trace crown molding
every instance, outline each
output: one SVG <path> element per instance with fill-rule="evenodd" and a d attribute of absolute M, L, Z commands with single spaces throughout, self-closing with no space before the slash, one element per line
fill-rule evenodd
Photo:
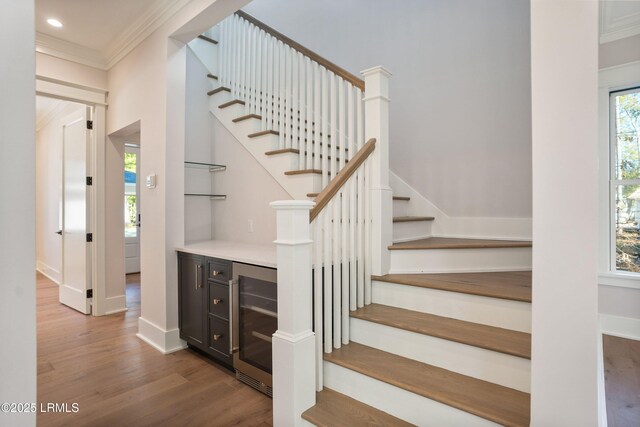
<path fill-rule="evenodd" d="M 150 35 L 192 0 L 163 0 L 155 3 L 146 13 L 142 15 L 117 37 L 103 50 L 102 54 L 107 60 L 107 68 L 111 68 L 129 53 Z"/>
<path fill-rule="evenodd" d="M 162 0 L 157 2 L 147 11 L 132 23 L 128 28 L 123 31 L 101 51 L 96 50 L 41 33 L 36 32 L 36 51 L 45 54 L 85 65 L 102 70 L 108 70 L 121 60 L 157 29 L 166 22 L 192 0 Z"/>
<path fill-rule="evenodd" d="M 616 16 L 614 12 L 614 8 L 618 2 L 608 1 L 600 1 L 600 44 L 606 43 L 640 34 L 640 2 L 636 11 L 623 15 Z"/>
<path fill-rule="evenodd" d="M 41 53 L 103 70 L 107 70 L 108 63 L 104 57 L 98 51 L 70 42 L 38 32 L 36 32 L 36 52 Z"/>

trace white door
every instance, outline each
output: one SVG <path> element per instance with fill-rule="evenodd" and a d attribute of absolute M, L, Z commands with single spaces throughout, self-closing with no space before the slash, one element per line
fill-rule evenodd
<path fill-rule="evenodd" d="M 140 151 L 139 147 L 127 146 L 125 148 L 124 176 L 125 186 L 124 192 L 125 238 L 125 270 L 126 274 L 135 273 L 140 272 L 140 226 L 139 193 L 140 186 L 139 181 L 139 157 Z"/>
<path fill-rule="evenodd" d="M 82 108 L 80 111 L 69 116 L 63 121 L 63 205 L 62 212 L 63 260 L 62 283 L 59 289 L 59 302 L 86 314 L 90 314 L 90 302 L 87 296 L 87 290 L 91 289 L 90 274 L 90 249 L 87 236 L 89 228 L 89 214 L 88 210 L 90 194 L 87 185 L 89 149 L 90 145 L 90 132 L 87 127 L 88 108 Z"/>

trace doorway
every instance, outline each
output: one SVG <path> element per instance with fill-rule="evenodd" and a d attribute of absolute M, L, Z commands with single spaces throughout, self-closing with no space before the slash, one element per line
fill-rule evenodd
<path fill-rule="evenodd" d="M 125 143 L 124 162 L 124 224 L 125 246 L 125 274 L 140 273 L 140 228 L 141 224 L 140 205 L 140 181 L 139 177 L 140 151 L 139 142 L 141 134 L 137 133 L 128 138 Z"/>

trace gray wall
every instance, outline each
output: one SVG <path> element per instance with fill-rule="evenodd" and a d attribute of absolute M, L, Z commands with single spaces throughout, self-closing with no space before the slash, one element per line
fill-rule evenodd
<path fill-rule="evenodd" d="M 383 65 L 393 72 L 391 87 L 391 167 L 398 175 L 451 216 L 531 217 L 531 129 L 529 0 L 323 0 L 254 0 L 244 10 L 323 56 L 354 73 L 376 65 Z"/>

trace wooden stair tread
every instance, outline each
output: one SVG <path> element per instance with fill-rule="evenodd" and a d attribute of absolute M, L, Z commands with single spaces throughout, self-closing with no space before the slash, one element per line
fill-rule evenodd
<path fill-rule="evenodd" d="M 352 342 L 323 356 L 325 360 L 411 392 L 506 426 L 529 426 L 530 410 L 530 395 L 526 393 L 419 362 Z"/>
<path fill-rule="evenodd" d="M 262 130 L 264 131 L 259 131 L 248 135 L 249 138 L 253 138 L 265 135 L 273 134 L 274 135 L 278 135 L 280 134 L 276 131 L 272 130 Z"/>
<path fill-rule="evenodd" d="M 234 99 L 230 101 L 229 101 L 218 106 L 218 108 L 223 109 L 236 104 L 243 105 L 245 105 L 245 101 L 243 101 L 238 99 Z"/>
<path fill-rule="evenodd" d="M 322 391 L 316 394 L 316 405 L 306 411 L 302 414 L 302 418 L 311 423 L 319 427 L 356 427 L 379 426 L 390 426 L 407 427 L 413 425 L 354 399 L 325 387 Z"/>
<path fill-rule="evenodd" d="M 410 199 L 410 197 L 404 196 L 393 196 L 393 200 L 404 201 L 409 201 Z"/>
<path fill-rule="evenodd" d="M 482 248 L 510 248 L 531 247 L 533 242 L 527 241 L 516 241 L 500 240 L 478 239 L 455 238 L 435 237 L 430 237 L 406 242 L 398 243 L 389 246 L 389 250 L 405 250 L 428 249 L 459 249 Z"/>
<path fill-rule="evenodd" d="M 218 80 L 218 76 L 214 75 L 210 73 L 208 73 L 207 76 L 209 78 L 211 78 L 215 80 Z"/>
<path fill-rule="evenodd" d="M 222 86 L 219 86 L 219 87 L 207 92 L 207 95 L 211 96 L 223 91 L 231 92 L 230 91 L 232 90 L 230 88 Z"/>
<path fill-rule="evenodd" d="M 199 38 L 203 40 L 207 41 L 213 44 L 218 44 L 218 41 L 215 40 L 207 36 L 203 35 L 198 35 L 198 39 Z"/>
<path fill-rule="evenodd" d="M 531 334 L 455 319 L 378 304 L 371 304 L 350 313 L 350 316 L 356 318 L 426 335 L 448 340 L 527 359 L 531 359 Z"/>
<path fill-rule="evenodd" d="M 322 171 L 317 169 L 305 169 L 303 170 L 299 170 L 287 171 L 286 170 L 285 175 L 293 175 L 312 174 L 322 174 Z"/>
<path fill-rule="evenodd" d="M 390 274 L 383 276 L 372 276 L 373 280 L 400 284 L 469 294 L 531 303 L 532 299 L 531 271 L 515 271 L 513 272 L 454 273 L 406 274 Z"/>
<path fill-rule="evenodd" d="M 432 221 L 436 218 L 433 217 L 417 216 L 402 216 L 398 217 L 393 217 L 393 221 L 394 223 L 407 222 L 428 221 Z"/>
<path fill-rule="evenodd" d="M 286 149 L 281 149 L 273 150 L 265 152 L 265 155 L 269 156 L 274 155 L 284 154 L 287 153 L 300 154 L 300 150 L 299 149 L 291 148 L 284 148 Z M 327 159 L 330 160 L 333 158 L 331 156 L 327 156 Z M 315 153 L 311 153 L 311 157 L 315 157 Z M 324 157 L 321 155 L 318 156 L 321 160 Z M 303 153 L 308 156 L 308 154 L 307 150 Z M 337 161 L 340 161 L 340 158 L 337 158 Z M 348 161 L 345 162 L 348 163 Z"/>
<path fill-rule="evenodd" d="M 262 116 L 257 114 L 247 114 L 233 119 L 232 122 L 237 123 L 248 119 L 253 118 L 261 120 L 262 118 Z"/>
<path fill-rule="evenodd" d="M 321 193 L 314 192 L 310 192 L 312 193 L 307 193 L 307 197 L 311 198 L 315 198 Z"/>

